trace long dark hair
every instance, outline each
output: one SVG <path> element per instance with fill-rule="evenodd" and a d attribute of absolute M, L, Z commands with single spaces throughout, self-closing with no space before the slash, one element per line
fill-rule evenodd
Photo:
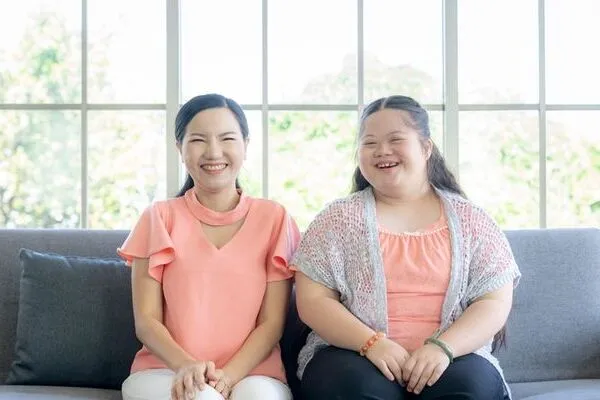
<path fill-rule="evenodd" d="M 363 134 L 365 120 L 371 115 L 383 109 L 390 109 L 406 111 L 410 116 L 414 128 L 419 132 L 422 141 L 429 140 L 431 136 L 428 113 L 419 103 L 410 97 L 398 95 L 378 99 L 372 102 L 365 107 L 360 118 L 360 127 L 358 133 L 359 138 Z M 438 147 L 433 143 L 432 153 L 427 162 L 427 175 L 429 183 L 434 187 L 454 193 L 466 198 L 465 194 L 454 175 L 449 169 Z M 352 192 L 360 191 L 371 186 L 357 166 L 354 173 L 353 178 Z M 506 327 L 504 327 L 495 335 L 492 347 L 492 352 L 506 345 Z"/>
<path fill-rule="evenodd" d="M 410 116 L 413 126 L 419 133 L 423 142 L 431 138 L 428 113 L 418 102 L 408 96 L 395 95 L 373 101 L 364 108 L 360 120 L 360 127 L 357 135 L 360 137 L 364 129 L 365 120 L 371 115 L 383 109 L 392 109 L 406 111 Z M 435 143 L 433 143 L 432 153 L 427 163 L 427 174 L 430 184 L 437 188 L 449 191 L 460 195 L 466 197 L 462 189 L 453 174 L 448 168 L 442 155 Z M 356 192 L 371 186 L 357 166 L 354 173 L 353 179 L 352 192 Z"/>
<path fill-rule="evenodd" d="M 241 107 L 238 103 L 231 99 L 218 94 L 211 93 L 197 96 L 189 100 L 181 107 L 176 117 L 175 128 L 175 138 L 177 143 L 181 144 L 185 136 L 187 126 L 190 122 L 199 112 L 210 109 L 217 108 L 226 108 L 232 111 L 240 126 L 241 133 L 245 141 L 249 139 L 249 130 L 246 117 Z M 182 196 L 195 185 L 191 176 L 188 173 L 185 182 L 175 197 Z M 236 178 L 236 188 L 240 188 L 239 182 Z"/>

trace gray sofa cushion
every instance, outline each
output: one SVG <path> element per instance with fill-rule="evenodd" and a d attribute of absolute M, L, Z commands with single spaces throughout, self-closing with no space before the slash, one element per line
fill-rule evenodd
<path fill-rule="evenodd" d="M 35 386 L 0 386 L 0 400 L 122 400 L 120 391 L 100 389 L 79 388 L 59 387 Z"/>
<path fill-rule="evenodd" d="M 600 379 L 592 380 L 574 380 L 535 382 L 518 383 L 510 385 L 514 400 L 565 400 L 569 399 L 576 400 L 596 400 L 600 399 Z"/>
<path fill-rule="evenodd" d="M 549 381 L 575 379 L 600 378 L 600 294 L 600 229 L 554 229 L 549 230 L 524 230 L 507 232 L 508 238 L 523 275 L 520 285 L 515 292 L 513 308 L 508 322 L 507 347 L 497 354 L 509 382 Z"/>
<path fill-rule="evenodd" d="M 22 249 L 20 254 L 23 270 L 20 287 L 20 298 L 17 331 L 16 358 L 9 373 L 7 384 L 67 386 L 118 389 L 128 375 L 133 357 L 141 346 L 135 337 L 130 290 L 130 272 L 121 260 L 57 255 Z"/>
<path fill-rule="evenodd" d="M 22 274 L 22 267 L 19 258 L 19 251 L 22 247 L 42 252 L 52 252 L 62 254 L 75 254 L 83 256 L 107 258 L 116 256 L 116 248 L 123 243 L 128 233 L 127 231 L 90 230 L 70 229 L 0 229 L 0 383 L 5 381 L 14 358 L 16 338 L 20 278 Z"/>

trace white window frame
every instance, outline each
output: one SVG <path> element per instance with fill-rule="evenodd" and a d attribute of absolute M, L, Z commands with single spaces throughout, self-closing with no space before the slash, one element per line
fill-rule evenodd
<path fill-rule="evenodd" d="M 449 166 L 460 179 L 459 168 L 460 161 L 459 144 L 459 112 L 464 111 L 537 111 L 539 120 L 539 228 L 547 227 L 547 167 L 546 163 L 547 147 L 546 111 L 560 111 L 600 110 L 600 104 L 547 104 L 546 97 L 545 22 L 545 0 L 538 0 L 539 88 L 539 99 L 537 103 L 510 104 L 459 104 L 458 81 L 458 0 L 443 0 L 443 104 L 423 104 L 429 111 L 444 111 L 443 151 Z M 166 0 L 166 103 L 136 104 L 88 104 L 88 63 L 87 49 L 88 43 L 88 0 L 81 0 L 81 74 L 82 84 L 81 103 L 67 104 L 0 104 L 0 110 L 73 110 L 81 112 L 81 228 L 88 228 L 88 111 L 103 110 L 161 110 L 166 112 L 166 182 L 167 196 L 172 196 L 179 188 L 182 181 L 182 165 L 174 141 L 175 118 L 181 103 L 181 36 L 180 23 L 181 0 Z M 357 80 L 357 104 L 270 104 L 268 96 L 268 68 L 269 52 L 268 39 L 269 31 L 268 10 L 269 0 L 262 0 L 262 95 L 260 104 L 241 104 L 245 110 L 261 111 L 262 120 L 263 149 L 269 149 L 268 116 L 270 111 L 360 111 L 364 105 L 364 0 L 356 0 L 357 14 L 357 55 L 358 59 Z M 269 151 L 263 151 L 262 174 L 263 197 L 269 198 Z"/>

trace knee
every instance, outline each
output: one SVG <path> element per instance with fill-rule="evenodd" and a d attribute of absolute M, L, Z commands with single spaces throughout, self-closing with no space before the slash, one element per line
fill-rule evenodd
<path fill-rule="evenodd" d="M 307 398 L 316 399 L 344 399 L 363 398 L 366 394 L 388 389 L 389 382 L 367 359 L 349 352 L 336 350 L 315 358 L 310 362 L 305 371 L 301 384 L 302 391 Z"/>
<path fill-rule="evenodd" d="M 263 376 L 249 376 L 240 381 L 233 389 L 230 398 L 232 400 L 291 400 L 292 398 L 290 389 L 282 382 L 274 378 Z"/>
<path fill-rule="evenodd" d="M 471 354 L 458 359 L 456 363 L 450 365 L 438 382 L 429 389 L 435 393 L 443 393 L 450 396 L 458 400 L 501 399 L 503 398 L 504 389 L 502 380 L 498 372 L 493 365 L 486 360 L 479 356 Z"/>
<path fill-rule="evenodd" d="M 123 400 L 143 400 L 166 399 L 170 398 L 173 373 L 168 370 L 149 370 L 133 373 L 122 383 L 122 394 Z"/>
<path fill-rule="evenodd" d="M 224 397 L 216 390 L 212 387 L 208 385 L 207 385 L 201 390 L 197 390 L 195 400 L 224 400 Z"/>

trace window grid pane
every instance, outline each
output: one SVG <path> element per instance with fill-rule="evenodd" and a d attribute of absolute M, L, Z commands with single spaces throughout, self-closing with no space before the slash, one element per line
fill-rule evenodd
<path fill-rule="evenodd" d="M 154 156 L 156 163 L 156 198 L 166 197 L 164 111 L 119 110 L 119 104 L 165 103 L 165 29 L 157 29 L 143 67 L 127 67 L 147 74 L 124 74 L 124 69 L 113 64 L 119 57 L 108 56 L 113 46 L 105 40 L 110 32 L 106 19 L 99 18 L 97 0 L 88 0 L 89 37 L 89 101 L 113 104 L 111 111 L 89 111 L 88 161 L 81 158 L 81 141 L 87 132 L 81 132 L 81 115 L 78 110 L 60 110 L 60 103 L 81 106 L 81 0 L 34 0 L 33 2 L 20 3 L 0 18 L 0 30 L 9 29 L 0 41 L 0 107 L 10 108 L 1 112 L 0 140 L 4 149 L 10 149 L 2 163 L 1 186 L 9 188 L 22 178 L 7 172 L 31 162 L 36 165 L 23 177 L 49 185 L 43 174 L 62 165 L 52 187 L 60 186 L 65 198 L 51 200 L 45 210 L 29 209 L 44 190 L 43 184 L 30 193 L 17 194 L 2 226 L 32 226 L 77 227 L 81 223 L 81 162 L 89 162 L 90 227 L 125 227 L 114 215 L 100 223 L 96 216 L 98 162 L 109 148 L 98 139 L 98 132 L 119 136 L 119 126 L 101 128 L 98 115 L 111 115 L 121 122 L 131 116 L 145 115 L 135 123 L 127 125 L 137 132 L 141 126 L 155 126 L 149 140 L 159 154 Z M 505 111 L 460 112 L 460 151 L 462 181 L 472 198 L 495 215 L 503 227 L 535 227 L 539 211 L 539 116 L 535 112 Z M 263 152 L 261 111 L 246 111 L 251 125 L 252 142 L 241 178 L 249 194 L 260 195 L 267 183 L 274 199 L 281 199 L 289 208 L 299 207 L 300 223 L 305 224 L 327 202 L 346 193 L 348 183 L 335 180 L 348 174 L 337 174 L 332 185 L 311 194 L 312 182 L 304 182 L 308 173 L 302 177 L 293 176 L 290 182 L 279 167 L 285 161 L 300 159 L 298 165 L 314 165 L 314 160 L 303 161 L 333 147 L 342 157 L 337 162 L 350 172 L 354 165 L 353 155 L 344 145 L 355 132 L 357 113 L 332 109 L 331 111 L 298 111 L 298 110 L 269 112 L 269 182 L 262 182 Z M 329 36 L 322 40 L 313 40 L 306 35 L 297 42 L 306 44 L 291 60 L 284 45 L 276 40 L 284 40 L 291 25 L 279 17 L 287 11 L 278 9 L 276 3 L 269 2 L 269 104 L 344 104 L 354 106 L 357 102 L 356 7 L 341 1 L 335 8 L 338 29 L 332 29 L 331 23 L 323 30 L 313 29 Z M 600 226 L 600 188 L 597 185 L 600 166 L 594 141 L 585 141 L 597 132 L 597 111 L 547 111 L 547 226 Z M 552 104 L 594 105 L 596 100 L 589 93 L 598 93 L 591 85 L 571 85 L 561 92 L 559 72 L 564 70 L 554 55 L 565 53 L 559 50 L 563 39 L 584 41 L 594 35 L 584 32 L 582 37 L 577 29 L 590 24 L 563 27 L 566 22 L 581 18 L 558 18 L 566 12 L 593 15 L 595 1 L 581 0 L 579 9 L 561 10 L 559 0 L 546 0 L 546 56 L 549 100 Z M 233 93 L 224 93 L 245 104 L 261 104 L 261 24 L 268 22 L 254 17 L 252 24 L 257 42 L 254 64 L 243 66 L 247 90 L 230 80 L 207 86 L 204 79 L 198 85 L 187 85 L 190 79 L 201 77 L 193 63 L 185 60 L 195 48 L 183 49 L 183 88 L 191 88 L 184 98 L 196 94 L 194 91 L 217 91 L 229 82 Z M 444 104 L 437 89 L 372 84 L 372 59 L 367 56 L 371 50 L 382 58 L 388 57 L 376 49 L 385 43 L 385 35 L 374 34 L 380 27 L 368 22 L 382 10 L 385 3 L 364 4 L 365 50 L 364 100 L 399 91 L 413 96 L 423 104 Z M 466 94 L 470 90 L 462 74 L 459 89 L 462 103 L 478 103 L 483 109 L 496 103 L 534 103 L 537 101 L 537 40 L 521 42 L 521 65 L 526 65 L 528 83 L 512 82 L 521 93 L 514 96 L 494 97 L 484 90 L 475 98 Z M 484 193 L 474 183 L 477 165 L 486 167 L 480 169 L 502 171 L 496 174 L 508 188 L 506 191 L 513 194 L 524 190 L 534 203 L 519 206 L 511 205 L 511 198 L 503 202 Z M 24 150 L 15 138 L 33 135 L 52 149 L 60 148 L 72 155 L 66 167 L 61 159 L 45 159 L 34 146 Z M 443 134 L 457 136 L 458 132 L 442 132 L 444 111 L 430 111 L 432 138 L 443 151 Z M 527 26 L 537 32 L 537 1 L 529 0 L 526 14 L 532 14 Z M 154 8 L 154 27 L 164 25 L 165 3 L 162 0 Z M 477 163 L 473 147 L 477 141 L 487 148 L 488 159 Z M 18 110 L 19 104 L 56 104 L 49 110 Z M 162 133 L 155 133 L 157 124 L 148 124 L 149 115 L 162 114 Z M 289 136 L 310 134 L 294 151 L 285 147 L 296 140 Z M 438 81 L 435 59 L 422 65 Z M 495 149 L 494 139 L 482 143 L 480 137 L 497 136 L 503 131 L 504 138 Z M 467 0 L 459 3 L 461 22 L 467 15 L 465 9 L 475 6 Z M 464 50 L 469 51 L 464 36 L 469 24 L 458 24 L 463 33 L 458 36 Z M 461 60 L 459 71 L 472 77 L 469 68 L 476 64 Z M 314 56 L 318 49 L 339 49 L 323 58 Z M 423 2 L 422 7 L 440 8 L 441 0 Z M 64 143 L 53 139 L 53 131 L 62 131 Z M 406 54 L 409 48 L 393 40 L 400 53 Z M 122 201 L 136 203 L 130 218 L 140 209 L 136 201 L 125 198 Z M 501 91 L 505 89 L 500 79 L 490 79 Z M 441 32 L 441 20 L 432 31 L 439 29 L 439 37 L 453 33 Z M 503 128 L 497 126 L 498 120 L 514 121 Z M 261 17 L 260 1 L 251 8 Z M 333 142 L 324 144 L 318 136 L 330 137 Z M 579 160 L 586 166 L 576 169 L 572 161 Z M 322 21 L 311 18 L 312 26 L 323 26 Z M 182 31 L 191 23 L 183 16 Z M 592 120 L 586 128 L 576 121 Z M 593 67 L 593 61 L 574 64 Z M 200 9 L 209 2 L 193 2 Z M 584 56 L 574 54 L 566 59 L 578 59 Z M 521 162 L 521 172 L 511 162 Z M 30 25 L 17 23 L 21 16 Z M 39 121 L 46 121 L 47 126 L 39 128 Z M 51 16 L 51 23 L 43 23 L 44 18 Z M 127 174 L 139 174 L 129 167 Z M 479 69 L 491 75 L 489 68 Z M 23 125 L 13 127 L 15 120 Z M 489 46 L 498 51 L 502 46 Z M 577 76 L 584 78 L 587 70 Z M 127 8 L 120 2 L 117 8 Z"/>

